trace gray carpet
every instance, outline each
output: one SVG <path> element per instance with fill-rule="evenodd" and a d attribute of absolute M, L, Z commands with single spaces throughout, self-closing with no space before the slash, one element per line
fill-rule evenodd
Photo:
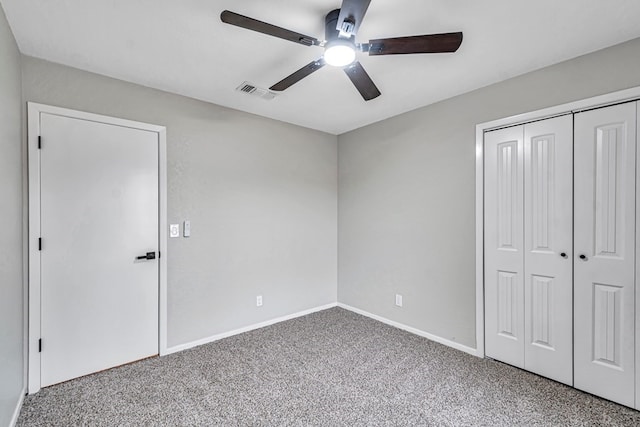
<path fill-rule="evenodd" d="M 531 426 L 640 425 L 640 413 L 503 364 L 474 357 L 339 308 L 334 308 L 161 358 L 149 359 L 47 388 L 25 400 L 17 426 L 125 426 L 130 425 L 201 426 Z"/>

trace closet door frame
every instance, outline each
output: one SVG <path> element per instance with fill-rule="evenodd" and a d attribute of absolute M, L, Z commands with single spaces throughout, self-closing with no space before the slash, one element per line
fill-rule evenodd
<path fill-rule="evenodd" d="M 485 325 L 484 288 L 484 138 L 485 132 L 502 128 L 519 125 L 555 117 L 608 106 L 626 102 L 640 101 L 640 86 L 637 87 L 560 105 L 514 116 L 482 123 L 476 126 L 476 346 L 475 355 L 482 358 L 486 357 L 485 348 Z M 636 316 L 636 333 L 640 340 L 640 316 Z M 640 203 L 640 176 L 638 176 L 638 188 L 637 203 Z M 640 365 L 640 350 L 636 354 L 636 362 Z M 640 309 L 640 296 L 638 294 L 636 304 Z M 637 261 L 636 271 L 640 273 L 640 262 Z M 639 380 L 636 384 L 640 384 L 640 369 L 636 369 Z M 635 404 L 640 408 L 640 397 Z M 640 125 L 638 127 L 638 138 L 640 138 Z M 640 150 L 638 150 L 638 160 L 640 163 Z M 636 282 L 640 281 L 636 276 Z M 638 215 L 640 219 L 640 209 Z M 636 395 L 640 395 L 640 390 Z"/>

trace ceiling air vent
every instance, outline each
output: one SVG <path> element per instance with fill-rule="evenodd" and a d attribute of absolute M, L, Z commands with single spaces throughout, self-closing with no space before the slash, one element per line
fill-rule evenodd
<path fill-rule="evenodd" d="M 250 95 L 255 96 L 267 100 L 271 100 L 275 98 L 276 94 L 266 89 L 258 87 L 246 81 L 239 85 L 236 89 L 237 91 L 246 93 Z"/>

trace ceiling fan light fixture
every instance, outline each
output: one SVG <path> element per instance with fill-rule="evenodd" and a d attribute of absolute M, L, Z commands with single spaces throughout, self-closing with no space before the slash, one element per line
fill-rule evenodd
<path fill-rule="evenodd" d="M 344 67 L 354 62 L 356 58 L 355 48 L 352 43 L 337 41 L 330 43 L 326 46 L 324 54 L 324 61 L 329 65 L 339 67 Z"/>
<path fill-rule="evenodd" d="M 368 43 L 356 43 L 357 34 L 371 0 L 342 0 L 340 8 L 329 11 L 325 17 L 325 41 L 313 37 L 226 10 L 222 11 L 220 17 L 222 22 L 300 44 L 308 47 L 313 46 L 324 47 L 325 51 L 323 57 L 309 63 L 291 74 L 269 88 L 272 91 L 283 91 L 327 65 L 342 68 L 364 100 L 369 101 L 381 95 L 379 90 L 361 64 L 356 59 L 356 51 L 366 53 L 370 56 L 456 52 L 461 45 L 463 36 L 462 32 L 408 36 L 379 39 L 370 39 Z"/>

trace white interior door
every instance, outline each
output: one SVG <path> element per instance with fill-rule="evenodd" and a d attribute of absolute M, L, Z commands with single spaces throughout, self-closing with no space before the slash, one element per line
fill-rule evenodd
<path fill-rule="evenodd" d="M 575 114 L 575 245 L 574 249 L 575 335 L 574 361 L 575 387 L 629 406 L 635 403 L 634 307 L 635 225 L 636 103 L 629 103 Z"/>
<path fill-rule="evenodd" d="M 40 154 L 41 216 L 42 251 L 41 256 L 41 385 L 46 386 L 139 359 L 158 354 L 158 295 L 159 273 L 157 260 L 137 260 L 136 256 L 158 251 L 158 133 L 50 114 L 41 113 L 40 124 L 43 146 Z"/>
<path fill-rule="evenodd" d="M 523 148 L 524 126 L 517 126 L 485 133 L 484 153 L 485 165 L 485 240 L 484 245 L 485 265 L 485 351 L 488 356 L 524 369 L 524 289 L 523 282 L 524 272 L 523 235 L 523 189 Z"/>
<path fill-rule="evenodd" d="M 525 125 L 524 154 L 524 285 L 525 314 L 524 369 L 569 385 L 573 384 L 573 351 L 572 232 L 572 169 L 573 119 L 570 114 Z"/>

